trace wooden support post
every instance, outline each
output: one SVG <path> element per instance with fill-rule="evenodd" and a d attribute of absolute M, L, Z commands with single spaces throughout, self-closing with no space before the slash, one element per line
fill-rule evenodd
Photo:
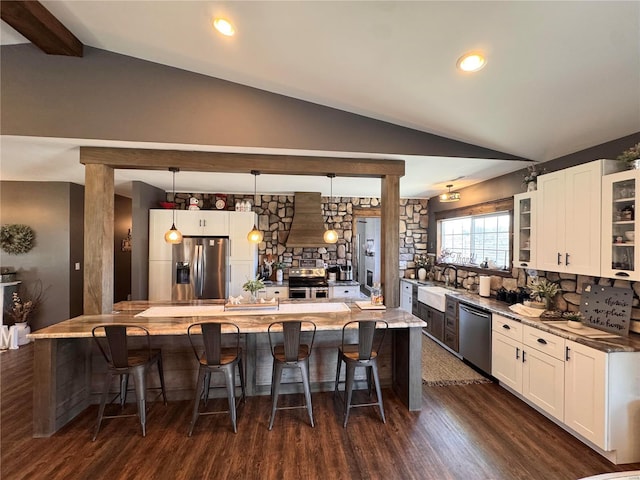
<path fill-rule="evenodd" d="M 400 199 L 399 184 L 400 176 L 388 175 L 381 178 L 381 275 L 384 291 L 384 302 L 387 307 L 400 307 L 399 275 L 399 211 Z"/>
<path fill-rule="evenodd" d="M 97 164 L 86 164 L 85 169 L 84 242 L 84 290 L 83 309 L 85 315 L 111 313 L 113 309 L 114 233 L 114 169 L 108 166 Z"/>

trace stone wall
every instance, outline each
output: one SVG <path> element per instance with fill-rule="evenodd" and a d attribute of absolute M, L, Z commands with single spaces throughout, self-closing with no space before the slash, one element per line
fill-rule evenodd
<path fill-rule="evenodd" d="M 338 233 L 339 241 L 335 244 L 316 248 L 286 247 L 285 244 L 294 214 L 294 195 L 258 195 L 255 210 L 258 216 L 258 229 L 263 232 L 264 239 L 258 247 L 260 261 L 265 255 L 270 254 L 290 267 L 297 267 L 301 259 L 319 259 L 330 265 L 350 265 L 353 260 L 353 229 L 354 211 L 380 207 L 380 199 L 372 197 L 332 197 L 330 202 L 328 197 L 322 197 L 322 212 L 327 227 L 333 227 Z M 405 271 L 414 271 L 415 265 L 413 260 L 416 254 L 427 254 L 427 199 L 400 199 L 400 236 L 399 247 L 400 277 L 405 276 Z M 215 209 L 216 194 L 188 193 L 177 193 L 175 201 L 179 210 L 187 208 L 190 197 L 198 198 L 202 209 Z M 236 202 L 248 201 L 254 206 L 254 195 L 240 195 L 226 194 L 227 210 L 234 210 Z M 167 201 L 172 201 L 173 193 L 167 193 Z"/>

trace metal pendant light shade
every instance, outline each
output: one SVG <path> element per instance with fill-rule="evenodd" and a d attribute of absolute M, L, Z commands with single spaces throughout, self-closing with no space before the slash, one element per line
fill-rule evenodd
<path fill-rule="evenodd" d="M 332 228 L 326 230 L 323 235 L 323 239 L 325 243 L 331 244 L 335 244 L 338 239 L 338 235 L 337 231 Z M 331 180 L 331 188 L 330 192 L 329 203 L 331 203 L 333 199 L 332 190 L 332 184 L 335 174 L 332 173 L 327 175 Z"/>
<path fill-rule="evenodd" d="M 252 229 L 247 235 L 247 240 L 252 243 L 256 243 L 257 244 L 263 241 L 263 234 L 257 227 L 255 223 Z M 254 177 L 254 205 L 258 203 L 256 201 L 257 189 L 257 176 L 261 172 L 252 169 L 251 173 Z"/>
<path fill-rule="evenodd" d="M 180 231 L 176 228 L 175 223 L 175 174 L 180 170 L 175 167 L 170 167 L 169 169 L 173 174 L 173 190 L 172 225 L 170 229 L 165 233 L 164 238 L 167 243 L 172 244 L 181 244 L 183 236 Z"/>

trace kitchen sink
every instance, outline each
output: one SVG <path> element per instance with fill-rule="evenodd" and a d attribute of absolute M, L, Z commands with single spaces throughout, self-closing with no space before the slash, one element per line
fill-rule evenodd
<path fill-rule="evenodd" d="M 446 294 L 451 292 L 447 289 L 439 286 L 422 286 L 418 288 L 418 301 L 423 303 L 441 312 L 445 312 L 446 298 Z"/>

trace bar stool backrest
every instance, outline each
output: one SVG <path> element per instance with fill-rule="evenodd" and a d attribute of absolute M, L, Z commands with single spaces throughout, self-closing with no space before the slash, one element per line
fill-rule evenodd
<path fill-rule="evenodd" d="M 314 341 L 316 330 L 316 326 L 314 322 L 302 320 L 304 321 L 287 321 L 275 322 L 269 325 L 268 329 L 268 333 L 271 352 L 273 353 L 274 349 L 272 337 L 273 333 L 272 328 L 279 325 L 282 329 L 285 361 L 290 362 L 295 362 L 299 360 L 302 324 L 307 324 L 312 326 L 312 338 L 309 347 L 308 355 L 310 356 Z"/>
<path fill-rule="evenodd" d="M 358 350 L 359 360 L 370 360 L 372 356 L 372 351 L 379 352 L 381 347 L 388 327 L 388 322 L 381 320 L 362 320 L 358 321 L 350 321 L 343 326 L 342 337 L 342 346 L 343 352 L 345 345 L 345 332 L 350 325 L 358 323 Z M 374 350 L 374 343 L 375 333 L 377 329 L 382 330 L 382 334 L 379 338 Z"/>
<path fill-rule="evenodd" d="M 148 354 L 147 359 L 151 358 L 150 336 L 148 330 L 141 326 L 135 325 L 113 324 L 107 325 L 98 325 L 92 329 L 92 335 L 105 359 L 107 363 L 112 365 L 116 368 L 125 368 L 129 367 L 129 355 L 128 336 L 129 332 L 137 331 L 137 335 L 141 334 L 146 336 Z M 106 348 L 97 332 L 103 329 L 106 339 Z"/>
<path fill-rule="evenodd" d="M 199 322 L 189 326 L 188 331 L 188 336 L 196 357 L 200 362 L 200 356 L 192 336 L 196 334 L 192 330 L 200 326 L 204 347 L 204 349 L 207 365 L 221 365 L 222 357 L 222 326 L 230 326 L 235 332 L 236 344 L 235 346 L 238 357 L 240 349 L 239 346 L 240 335 L 239 328 L 236 324 L 228 322 Z"/>

